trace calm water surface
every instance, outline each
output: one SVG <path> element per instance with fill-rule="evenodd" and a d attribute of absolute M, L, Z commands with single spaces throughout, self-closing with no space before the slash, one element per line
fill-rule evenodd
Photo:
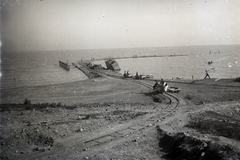
<path fill-rule="evenodd" d="M 85 60 L 89 60 L 92 58 L 98 58 L 131 56 L 136 55 L 140 56 L 147 55 L 189 55 L 187 56 L 150 58 L 118 59 L 117 62 L 119 63 L 122 73 L 127 70 L 134 74 L 137 72 L 140 74 L 152 74 L 156 78 L 165 78 L 169 79 L 177 77 L 180 77 L 184 79 L 191 79 L 193 75 L 195 79 L 202 79 L 205 75 L 205 70 L 209 70 L 210 76 L 214 78 L 234 78 L 240 75 L 240 45 L 232 45 L 230 46 L 202 46 L 180 47 L 143 48 L 119 49 L 84 50 L 72 51 L 49 51 L 27 52 L 14 52 L 2 53 L 1 68 L 1 88 L 4 89 L 25 86 L 32 86 L 56 84 L 83 80 L 88 78 L 84 74 L 75 68 L 71 68 L 69 73 L 57 65 L 59 60 L 65 61 L 69 63 L 76 62 L 82 59 Z M 105 65 L 103 61 L 98 61 L 94 63 Z M 214 61 L 210 66 L 208 61 Z"/>

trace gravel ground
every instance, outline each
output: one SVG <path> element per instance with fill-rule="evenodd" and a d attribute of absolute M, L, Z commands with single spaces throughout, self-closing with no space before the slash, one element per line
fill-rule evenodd
<path fill-rule="evenodd" d="M 202 155 L 206 153 L 205 160 L 214 149 L 223 147 L 221 153 L 213 152 L 217 156 L 221 156 L 223 159 L 232 155 L 232 159 L 239 159 L 239 135 L 235 133 L 240 121 L 240 83 L 230 79 L 192 81 L 168 81 L 168 85 L 177 87 L 182 90 L 178 93 L 172 93 L 179 101 L 179 105 L 176 111 L 163 118 L 160 117 L 168 111 L 169 101 L 163 96 L 159 96 L 160 101 L 157 102 L 153 100 L 154 92 L 150 89 L 143 86 L 119 79 L 107 78 L 100 78 L 93 81 L 89 80 L 78 82 L 45 86 L 15 88 L 7 90 L 2 90 L 1 106 L 1 110 L 0 114 L 1 118 L 1 135 L 0 139 L 1 145 L 1 159 L 163 159 L 168 158 L 173 159 L 177 157 L 170 157 L 174 152 L 164 149 L 165 146 L 159 143 L 168 135 L 173 141 L 184 135 L 186 140 L 181 142 L 190 151 L 191 149 L 203 157 Z M 208 152 L 201 150 L 194 150 L 196 146 L 206 144 L 210 145 Z M 194 147 L 186 146 L 195 139 L 199 141 Z M 185 153 L 182 146 L 176 150 Z M 146 81 L 146 83 L 153 85 L 154 81 Z M 230 132 L 223 132 L 223 128 L 228 131 Z M 150 121 L 153 116 L 155 121 Z"/>

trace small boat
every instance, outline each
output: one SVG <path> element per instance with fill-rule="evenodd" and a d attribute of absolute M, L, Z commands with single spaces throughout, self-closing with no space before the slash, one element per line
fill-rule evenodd
<path fill-rule="evenodd" d="M 167 91 L 169 92 L 176 93 L 177 93 L 181 90 L 177 87 L 169 87 Z"/>
<path fill-rule="evenodd" d="M 209 65 L 213 63 L 213 61 L 208 61 L 208 63 Z"/>
<path fill-rule="evenodd" d="M 128 73 L 124 73 L 123 76 L 125 78 L 132 78 L 133 76 L 133 75 Z"/>
<path fill-rule="evenodd" d="M 149 74 L 151 75 L 146 75 L 146 78 L 153 78 L 153 75 Z"/>
<path fill-rule="evenodd" d="M 147 77 L 145 75 L 141 75 L 140 74 L 139 79 L 145 79 Z"/>
<path fill-rule="evenodd" d="M 151 75 L 139 75 L 138 78 L 135 79 L 140 79 L 153 78 L 153 76 Z"/>

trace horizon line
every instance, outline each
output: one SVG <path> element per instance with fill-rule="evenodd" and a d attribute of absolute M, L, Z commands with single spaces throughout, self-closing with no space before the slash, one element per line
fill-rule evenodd
<path fill-rule="evenodd" d="M 209 45 L 183 45 L 169 46 L 171 45 L 167 46 L 151 47 L 128 47 L 112 48 L 90 48 L 74 49 L 59 49 L 61 50 L 55 49 L 48 49 L 44 50 L 46 49 L 38 50 L 15 50 L 17 51 L 13 50 L 3 50 L 1 47 L 1 53 L 8 52 L 30 52 L 47 51 L 67 51 L 84 50 L 106 50 L 110 49 L 108 50 L 115 49 L 135 49 L 140 48 L 138 49 L 145 48 L 159 48 L 176 47 L 192 47 L 209 46 L 233 46 L 240 45 L 240 44 L 217 44 L 211 45 L 211 44 Z"/>

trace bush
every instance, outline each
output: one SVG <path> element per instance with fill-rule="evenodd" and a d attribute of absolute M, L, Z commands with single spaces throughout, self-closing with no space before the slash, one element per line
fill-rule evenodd
<path fill-rule="evenodd" d="M 190 100 L 194 99 L 193 98 L 193 96 L 192 96 L 188 94 L 188 95 L 185 96 L 185 99 Z"/>
<path fill-rule="evenodd" d="M 240 77 L 237 77 L 236 80 L 238 82 L 240 82 Z"/>
<path fill-rule="evenodd" d="M 202 114 L 201 116 L 193 117 L 191 117 L 191 119 L 186 126 L 191 128 L 198 129 L 202 129 L 204 121 L 204 117 L 205 118 Z"/>
<path fill-rule="evenodd" d="M 24 105 L 28 105 L 31 104 L 31 100 L 30 100 L 26 98 L 23 103 Z"/>

